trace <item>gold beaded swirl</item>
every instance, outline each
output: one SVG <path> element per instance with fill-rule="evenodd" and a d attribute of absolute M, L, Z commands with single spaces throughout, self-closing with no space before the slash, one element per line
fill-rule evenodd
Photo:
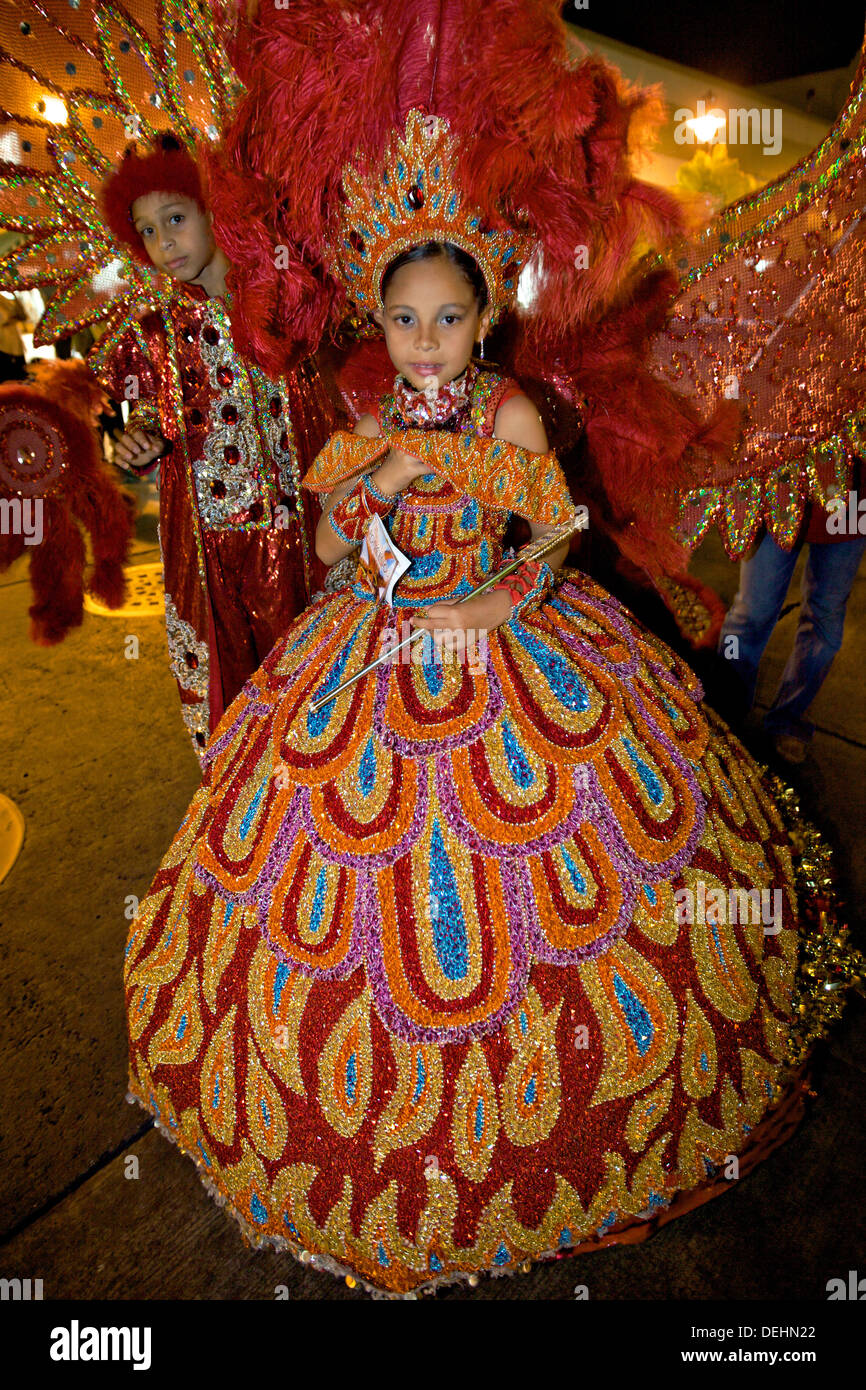
<path fill-rule="evenodd" d="M 408 115 L 403 135 L 396 132 L 379 168 L 373 171 L 348 165 L 343 172 L 343 188 L 346 199 L 334 259 L 334 269 L 353 303 L 366 313 L 383 307 L 380 290 L 382 276 L 389 262 L 403 251 L 430 240 L 448 241 L 460 247 L 477 261 L 485 280 L 494 319 L 516 299 L 519 272 L 532 253 L 530 238 L 507 227 L 489 226 L 479 210 L 465 203 L 456 176 L 459 148 L 445 120 L 413 109 Z"/>

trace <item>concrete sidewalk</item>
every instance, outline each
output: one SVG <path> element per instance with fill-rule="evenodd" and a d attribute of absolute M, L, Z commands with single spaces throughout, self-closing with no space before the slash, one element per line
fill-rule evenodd
<path fill-rule="evenodd" d="M 126 1049 L 121 970 L 129 898 L 143 895 L 198 783 L 198 767 L 178 712 L 162 620 L 85 616 L 84 624 L 55 649 L 37 648 L 28 638 L 26 556 L 0 579 L 0 716 L 4 730 L 0 790 L 18 804 L 27 822 L 24 849 L 0 889 L 0 967 L 5 1002 L 0 1038 L 3 1120 L 0 1160 L 3 1228 L 0 1276 L 43 1279 L 45 1298 L 272 1299 L 276 1285 L 286 1284 L 293 1299 L 358 1298 L 362 1294 L 277 1254 L 247 1251 L 235 1226 L 205 1193 L 190 1162 L 153 1130 L 143 1110 L 125 1103 Z M 675 1221 L 646 1244 L 558 1262 L 514 1279 L 484 1280 L 476 1291 L 444 1290 L 439 1298 L 571 1299 L 576 1283 L 588 1284 L 591 1298 L 675 1298 L 824 1299 L 827 1280 L 862 1265 L 864 1217 L 859 1177 L 866 1168 L 863 1116 L 866 1008 L 856 999 L 823 1057 L 817 1099 L 800 1133 L 728 1196 Z M 812 712 L 819 727 L 813 758 L 797 777 L 808 812 L 835 841 L 850 900 L 862 916 L 866 885 L 862 848 L 866 813 L 866 738 L 863 726 L 866 655 L 866 571 L 855 584 L 843 650 Z M 695 572 L 730 600 L 737 575 L 715 542 L 708 542 L 696 559 Z M 768 702 L 792 641 L 795 613 L 779 624 L 763 668 L 760 696 Z M 133 564 L 158 559 L 152 495 L 143 487 Z M 125 640 L 134 633 L 140 641 L 137 660 L 124 657 Z M 132 1154 L 138 1158 L 139 1177 L 128 1176 Z"/>

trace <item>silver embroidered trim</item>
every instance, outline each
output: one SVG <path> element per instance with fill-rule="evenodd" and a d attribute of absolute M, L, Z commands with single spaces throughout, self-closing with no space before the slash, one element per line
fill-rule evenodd
<path fill-rule="evenodd" d="M 207 644 L 198 638 L 192 625 L 181 618 L 170 594 L 166 591 L 165 598 L 166 624 L 170 664 L 174 676 L 180 686 L 203 700 L 207 700 L 209 680 L 209 656 Z M 197 664 L 193 669 L 184 658 L 188 652 L 195 657 Z"/>
<path fill-rule="evenodd" d="M 257 523 L 240 523 L 259 527 L 270 523 L 269 499 L 264 495 L 258 470 L 261 462 L 259 441 L 254 420 L 250 418 L 251 389 L 246 402 L 242 388 L 247 373 L 233 350 L 230 325 L 226 312 L 216 310 L 216 301 L 210 300 L 206 303 L 199 338 L 200 355 L 208 373 L 211 388 L 215 395 L 210 406 L 209 427 L 202 458 L 193 462 L 193 470 L 199 510 L 204 526 L 214 529 L 232 529 L 238 525 L 237 514 L 248 510 L 255 503 L 261 501 L 265 509 L 263 518 Z M 237 411 L 237 421 L 232 425 L 222 419 L 221 410 L 230 403 Z M 216 377 L 221 367 L 230 370 L 234 379 L 229 387 L 222 386 Z M 237 464 L 226 463 L 223 450 L 231 445 L 240 451 Z M 219 333 L 219 341 L 213 345 L 206 341 L 205 330 L 211 327 Z M 210 486 L 218 480 L 226 489 L 223 497 L 214 497 Z"/>
<path fill-rule="evenodd" d="M 199 759 L 203 757 L 209 735 L 209 706 L 206 698 L 200 705 L 181 704 L 181 713 L 191 739 L 194 752 Z M 198 742 L 195 736 L 200 733 L 204 736 L 204 742 Z"/>
<path fill-rule="evenodd" d="M 295 499 L 296 505 L 300 509 L 300 482 L 295 435 L 284 390 L 270 380 L 256 367 L 251 367 L 250 374 L 256 387 L 260 405 L 259 419 L 263 424 L 266 443 L 276 467 L 281 495 Z M 275 395 L 280 397 L 283 409 L 280 415 L 274 419 L 270 412 L 270 400 Z M 289 521 L 297 521 L 297 513 L 289 513 Z M 284 432 L 287 437 L 287 447 L 282 446 L 281 442 Z"/>
<path fill-rule="evenodd" d="M 330 567 L 324 581 L 324 593 L 333 594 L 354 581 L 356 575 L 360 557 L 360 550 L 356 549 Z"/>

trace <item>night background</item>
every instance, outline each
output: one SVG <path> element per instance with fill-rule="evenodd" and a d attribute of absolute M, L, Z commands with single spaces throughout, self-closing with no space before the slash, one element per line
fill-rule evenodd
<path fill-rule="evenodd" d="M 864 10 L 854 3 L 828 3 L 820 5 L 792 0 L 729 0 L 722 6 L 699 6 L 687 0 L 667 0 L 661 5 L 638 7 L 623 0 L 596 0 L 583 10 L 570 3 L 562 6 L 562 16 L 579 27 L 746 87 L 827 69 L 846 67 L 856 55 L 863 39 Z"/>

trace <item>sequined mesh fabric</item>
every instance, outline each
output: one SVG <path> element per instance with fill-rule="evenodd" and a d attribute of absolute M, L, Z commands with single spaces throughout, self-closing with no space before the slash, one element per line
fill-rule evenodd
<path fill-rule="evenodd" d="M 656 372 L 706 408 L 724 397 L 743 406 L 743 428 L 735 448 L 681 501 L 679 527 L 683 540 L 693 548 L 715 524 L 731 559 L 745 554 L 764 525 L 784 549 L 793 546 L 811 501 L 820 507 L 849 490 L 852 461 L 866 452 L 866 318 L 864 314 L 863 214 L 866 192 L 862 172 L 866 143 L 866 70 L 862 53 L 848 103 L 821 146 L 782 177 L 724 209 L 674 260 L 682 287 L 665 326 L 654 338 L 652 355 Z"/>
<path fill-rule="evenodd" d="M 163 296 L 153 277 L 117 242 L 101 216 L 96 191 L 132 139 L 149 142 L 161 131 L 173 130 L 194 155 L 220 137 L 241 88 L 225 51 L 232 8 L 170 0 L 124 5 L 104 0 L 18 0 L 0 8 L 0 48 L 4 56 L 0 94 L 2 153 L 0 160 L 0 226 L 24 235 L 22 241 L 0 261 L 0 284 L 6 291 L 46 285 L 56 290 L 36 329 L 36 343 L 49 343 L 101 318 L 132 318 L 144 304 L 156 305 Z"/>
<path fill-rule="evenodd" d="M 252 1241 L 266 1241 L 390 1294 L 501 1269 L 601 1238 L 620 1223 L 646 1223 L 702 1184 L 727 1155 L 741 1153 L 785 1087 L 799 924 L 791 838 L 757 767 L 717 719 L 701 709 L 697 677 L 588 577 L 573 571 L 538 606 L 493 632 L 477 661 L 389 663 L 313 713 L 310 706 L 375 655 L 409 609 L 469 586 L 498 565 L 509 508 L 486 508 L 439 477 L 413 485 L 389 525 L 411 562 L 395 611 L 376 605 L 362 582 L 315 602 L 292 626 L 228 711 L 208 749 L 206 776 L 131 928 L 125 962 L 132 1091 L 188 1155 Z M 726 903 L 741 888 L 773 914 L 700 913 L 682 921 L 683 893 Z"/>

